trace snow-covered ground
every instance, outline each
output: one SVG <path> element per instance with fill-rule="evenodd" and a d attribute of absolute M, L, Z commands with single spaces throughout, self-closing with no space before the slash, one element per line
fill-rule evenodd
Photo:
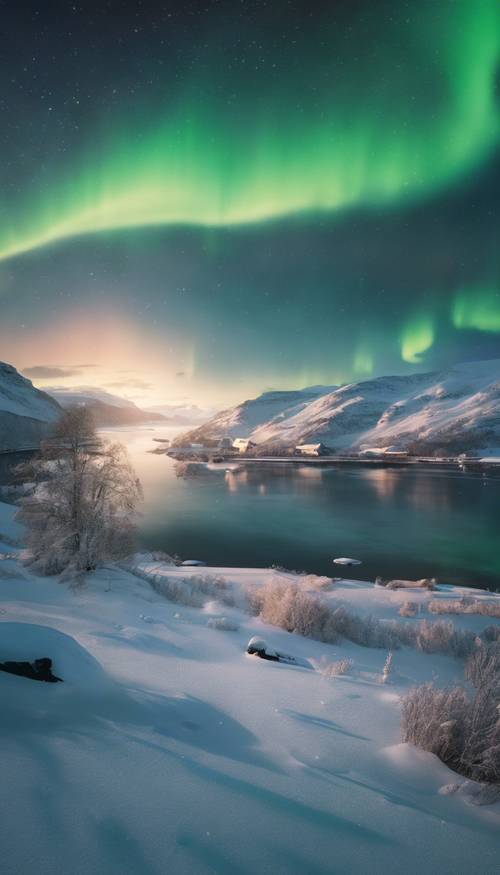
<path fill-rule="evenodd" d="M 456 795 L 440 795 L 439 788 L 460 779 L 432 756 L 400 744 L 398 699 L 412 684 L 434 678 L 441 685 L 463 677 L 463 664 L 445 656 L 432 656 L 405 649 L 395 652 L 393 683 L 379 683 L 386 653 L 349 644 L 327 646 L 265 625 L 239 608 L 211 603 L 201 610 L 170 603 L 154 591 L 148 582 L 117 568 L 102 569 L 77 590 L 50 578 L 36 578 L 13 558 L 0 560 L 0 660 L 50 656 L 64 684 L 43 684 L 0 673 L 1 846 L 0 863 L 2 874 L 146 875 L 216 873 L 223 875 L 343 875 L 349 873 L 497 873 L 500 868 L 500 806 L 473 807 Z M 424 591 L 392 592 L 351 581 L 336 581 L 326 595 L 381 617 L 395 617 L 402 601 L 437 597 Z M 263 583 L 274 573 L 268 570 L 177 568 L 139 558 L 137 571 L 185 578 L 202 573 L 221 574 L 235 589 Z M 276 664 L 245 655 L 245 645 L 253 634 L 264 638 L 273 649 L 293 654 L 302 665 Z M 329 679 L 313 668 L 322 657 L 332 660 L 350 656 L 354 663 L 351 675 Z M 11 520 L 13 508 L 0 505 L 0 533 L 7 537 L 2 556 L 9 556 L 22 531 Z M 475 630 L 498 620 L 462 615 L 453 620 Z M 222 615 L 239 625 L 238 631 L 222 631 L 207 623 Z M 440 594 L 440 598 L 456 597 L 457 590 Z"/>

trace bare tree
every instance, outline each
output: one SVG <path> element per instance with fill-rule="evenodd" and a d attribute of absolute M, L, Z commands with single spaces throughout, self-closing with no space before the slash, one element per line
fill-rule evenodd
<path fill-rule="evenodd" d="M 56 426 L 50 439 L 42 445 L 39 457 L 23 466 L 23 476 L 35 484 L 32 493 L 21 500 L 17 518 L 26 525 L 30 561 L 40 572 L 48 574 L 67 572 L 81 573 L 92 570 L 104 562 L 122 557 L 132 551 L 134 530 L 133 519 L 138 501 L 142 496 L 141 486 L 130 465 L 124 448 L 119 443 L 107 443 L 101 440 L 96 433 L 90 412 L 84 407 L 74 407 L 64 412 Z"/>

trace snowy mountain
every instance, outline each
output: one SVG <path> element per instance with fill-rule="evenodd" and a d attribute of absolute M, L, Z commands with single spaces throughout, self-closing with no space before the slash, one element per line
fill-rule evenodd
<path fill-rule="evenodd" d="M 193 426 L 200 425 L 213 417 L 217 411 L 213 408 L 201 408 L 193 404 L 168 404 L 150 405 L 149 410 L 161 414 L 167 422 L 164 424 L 183 426 Z"/>
<path fill-rule="evenodd" d="M 273 422 L 285 426 L 286 422 L 306 409 L 309 403 L 328 393 L 333 391 L 335 387 L 316 386 L 300 390 L 284 391 L 272 391 L 266 392 L 254 399 L 248 400 L 237 406 L 220 412 L 199 428 L 179 438 L 177 442 L 185 440 L 188 436 L 190 440 L 216 440 L 222 437 L 250 436 L 265 424 Z"/>
<path fill-rule="evenodd" d="M 381 448 L 391 447 L 415 452 L 436 451 L 442 449 L 457 452 L 500 445 L 500 360 L 459 364 L 445 371 L 402 376 L 389 376 L 353 383 L 339 387 L 316 387 L 295 392 L 268 393 L 219 414 L 204 426 L 183 436 L 183 440 L 199 441 L 227 436 L 250 437 L 255 443 L 290 446 L 309 441 L 320 441 L 334 450 Z"/>
<path fill-rule="evenodd" d="M 57 400 L 61 406 L 68 407 L 76 405 L 88 407 L 91 411 L 95 422 L 98 427 L 106 427 L 118 425 L 131 425 L 154 421 L 164 421 L 162 413 L 145 411 L 138 407 L 131 401 L 98 388 L 90 387 L 79 387 L 67 389 L 62 387 L 49 388 L 50 395 Z"/>
<path fill-rule="evenodd" d="M 63 386 L 49 386 L 46 390 L 52 397 L 56 399 L 61 406 L 65 407 L 84 404 L 91 402 L 99 401 L 104 404 L 122 408 L 135 408 L 134 403 L 124 398 L 97 387 L 87 386 L 81 386 L 68 388 Z"/>
<path fill-rule="evenodd" d="M 38 447 L 40 441 L 48 432 L 53 422 L 57 419 L 61 412 L 61 407 L 52 397 L 34 387 L 30 380 L 20 375 L 14 367 L 8 364 L 0 362 L 0 451 L 29 449 Z"/>

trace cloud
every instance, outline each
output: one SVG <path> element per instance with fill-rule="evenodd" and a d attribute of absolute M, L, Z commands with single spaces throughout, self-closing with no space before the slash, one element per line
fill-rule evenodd
<path fill-rule="evenodd" d="M 112 382 L 105 384 L 109 388 L 132 388 L 145 390 L 153 388 L 152 384 L 147 382 L 140 379 L 135 379 L 133 378 L 128 380 Z"/>
<path fill-rule="evenodd" d="M 79 369 L 67 368 L 39 365 L 26 368 L 22 371 L 24 375 L 30 378 L 40 379 L 65 378 L 75 376 L 79 374 Z"/>

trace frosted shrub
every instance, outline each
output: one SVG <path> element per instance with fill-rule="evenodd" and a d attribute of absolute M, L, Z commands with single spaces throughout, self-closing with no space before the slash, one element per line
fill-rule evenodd
<path fill-rule="evenodd" d="M 467 660 L 465 668 L 465 678 L 471 682 L 475 688 L 480 688 L 486 684 L 497 683 L 500 690 L 500 641 L 494 641 L 496 642 L 486 643 L 476 649 Z"/>
<path fill-rule="evenodd" d="M 434 753 L 449 766 L 464 775 L 475 780 L 496 783 L 500 781 L 500 644 L 493 643 L 481 647 L 470 657 L 466 665 L 465 676 L 475 687 L 474 696 L 469 699 L 465 691 L 458 687 L 445 691 L 435 689 L 431 683 L 410 691 L 403 701 L 402 712 L 402 739 Z"/>
<path fill-rule="evenodd" d="M 332 590 L 333 586 L 333 582 L 331 578 L 325 576 L 321 576 L 313 574 L 309 574 L 302 578 L 301 584 L 305 589 L 319 592 Z"/>
<path fill-rule="evenodd" d="M 328 643 L 336 643 L 344 637 L 362 646 L 394 649 L 407 642 L 410 633 L 396 624 L 354 614 L 341 606 L 335 608 L 321 600 L 319 596 L 304 591 L 294 583 L 272 581 L 257 590 L 246 591 L 251 612 L 260 615 L 264 621 L 295 633 Z"/>
<path fill-rule="evenodd" d="M 436 582 L 435 578 L 429 579 L 425 578 L 416 581 L 400 579 L 396 579 L 389 581 L 385 584 L 386 588 L 390 590 L 409 589 L 415 589 L 413 588 L 423 589 L 431 591 L 436 588 Z"/>
<path fill-rule="evenodd" d="M 347 657 L 334 661 L 329 661 L 326 657 L 322 657 L 320 661 L 315 664 L 316 670 L 318 671 L 324 676 L 328 678 L 332 678 L 345 675 L 350 673 L 353 667 L 353 660 Z"/>
<path fill-rule="evenodd" d="M 387 655 L 385 663 L 383 668 L 382 679 L 382 683 L 387 683 L 390 681 L 390 677 L 393 671 L 393 665 L 392 667 L 393 659 L 393 654 L 391 650 Z"/>
<path fill-rule="evenodd" d="M 473 614 L 500 618 L 500 599 L 493 602 L 488 602 L 467 597 L 457 600 L 446 600 L 432 599 L 428 605 L 428 610 L 433 613 L 442 614 Z"/>
<path fill-rule="evenodd" d="M 258 588 L 248 588 L 246 594 L 248 607 L 251 613 L 260 616 L 264 621 L 289 631 L 328 643 L 336 643 L 345 638 L 361 646 L 385 649 L 393 651 L 403 646 L 415 647 L 423 652 L 448 654 L 458 658 L 467 658 L 476 648 L 476 637 L 472 632 L 456 629 L 451 621 L 436 621 L 432 623 L 425 620 L 418 623 L 405 623 L 354 614 L 343 606 L 322 600 L 321 595 L 304 591 L 295 583 L 273 580 Z"/>
<path fill-rule="evenodd" d="M 208 620 L 207 627 L 214 629 L 221 631 L 239 631 L 239 624 L 232 621 L 225 617 L 220 617 L 218 618 L 212 618 Z"/>
<path fill-rule="evenodd" d="M 202 607 L 207 601 L 214 599 L 227 605 L 233 605 L 233 599 L 230 586 L 222 576 L 206 574 L 181 577 L 177 576 L 170 576 L 154 571 L 142 570 L 136 567 L 131 567 L 132 572 L 137 576 L 148 581 L 155 591 L 171 602 L 193 607 Z"/>
<path fill-rule="evenodd" d="M 402 740 L 434 754 L 453 769 L 458 770 L 464 743 L 467 708 L 467 698 L 464 690 L 458 686 L 448 690 L 439 690 L 430 683 L 411 689 L 403 699 L 401 715 Z"/>
<path fill-rule="evenodd" d="M 476 637 L 472 632 L 456 629 L 452 621 L 443 621 L 429 622 L 425 620 L 419 624 L 416 639 L 417 648 L 426 653 L 444 653 L 460 658 L 466 658 L 475 648 Z"/>
<path fill-rule="evenodd" d="M 465 676 L 474 686 L 476 691 L 470 707 L 468 729 L 461 762 L 463 769 L 478 780 L 500 782 L 500 641 L 481 645 L 467 661 L 465 669 Z"/>
<path fill-rule="evenodd" d="M 413 617 L 417 615 L 419 611 L 419 606 L 418 602 L 406 601 L 401 606 L 398 612 L 400 616 L 407 617 Z"/>
<path fill-rule="evenodd" d="M 500 625 L 491 625 L 484 628 L 481 634 L 481 638 L 486 642 L 499 641 L 500 639 Z"/>
<path fill-rule="evenodd" d="M 364 617 L 345 611 L 344 618 L 345 637 L 361 646 L 386 649 L 391 647 L 398 648 L 400 644 L 395 624 L 376 619 L 371 616 Z"/>
<path fill-rule="evenodd" d="M 495 782 L 500 782 L 500 698 L 498 680 L 491 679 L 478 688 L 468 710 L 467 721 L 467 729 L 459 766 L 459 770 L 478 781 Z"/>
<path fill-rule="evenodd" d="M 157 592 L 169 601 L 187 606 L 198 607 L 202 607 L 207 599 L 204 595 L 193 586 L 193 578 L 166 577 L 168 576 L 157 574 L 147 578 L 155 590 Z"/>
<path fill-rule="evenodd" d="M 248 594 L 250 598 L 250 605 L 252 612 L 258 614 L 267 622 L 289 631 L 330 643 L 334 643 L 339 639 L 339 635 L 332 620 L 332 611 L 316 596 L 303 591 L 295 584 L 271 581 L 255 592 Z"/>

